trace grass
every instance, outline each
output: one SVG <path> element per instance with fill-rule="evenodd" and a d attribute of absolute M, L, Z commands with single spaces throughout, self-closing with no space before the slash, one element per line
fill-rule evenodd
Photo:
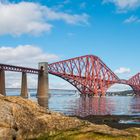
<path fill-rule="evenodd" d="M 70 131 L 60 132 L 56 134 L 50 136 L 46 134 L 45 136 L 45 134 L 40 137 L 41 138 L 35 139 L 38 140 L 140 140 L 140 137 L 130 136 L 115 136 L 107 135 L 99 133 L 92 132 L 80 133 L 77 129 L 77 131 L 75 130 Z"/>

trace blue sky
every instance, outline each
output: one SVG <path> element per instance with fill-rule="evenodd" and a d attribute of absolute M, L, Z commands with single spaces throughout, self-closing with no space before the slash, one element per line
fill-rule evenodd
<path fill-rule="evenodd" d="M 1 57 L 0 62 L 5 63 L 35 66 L 36 61 L 40 61 L 45 60 L 52 62 L 74 57 L 84 55 L 91 54 L 99 56 L 119 77 L 124 78 L 128 78 L 140 71 L 140 66 L 139 62 L 140 56 L 139 54 L 140 50 L 140 16 L 140 0 L 85 0 L 77 0 L 75 3 L 75 0 L 35 0 L 21 1 L 17 0 L 13 1 L 9 1 L 1 0 L 0 7 L 0 51 Z M 56 88 L 55 83 L 52 87 Z M 52 81 L 55 77 L 51 77 Z M 60 79 L 56 81 L 60 83 Z M 64 86 L 63 84 L 60 86 Z"/>

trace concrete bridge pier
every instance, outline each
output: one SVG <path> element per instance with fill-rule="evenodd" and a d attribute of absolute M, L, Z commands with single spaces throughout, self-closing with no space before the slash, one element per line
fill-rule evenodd
<path fill-rule="evenodd" d="M 27 81 L 27 73 L 26 72 L 22 72 L 22 76 L 21 87 L 21 96 L 25 98 L 28 98 L 28 94 Z"/>
<path fill-rule="evenodd" d="M 4 70 L 0 70 L 0 94 L 4 95 L 5 96 L 6 96 L 5 87 L 5 71 Z"/>
<path fill-rule="evenodd" d="M 38 76 L 38 82 L 37 97 L 40 98 L 47 98 L 48 100 L 48 63 L 46 62 L 40 62 L 39 65 L 39 69 L 41 70 Z"/>

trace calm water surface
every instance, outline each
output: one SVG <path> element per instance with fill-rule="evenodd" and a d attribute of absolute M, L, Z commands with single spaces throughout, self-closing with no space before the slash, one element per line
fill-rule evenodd
<path fill-rule="evenodd" d="M 91 115 L 125 115 L 140 116 L 140 95 L 139 97 L 131 96 L 109 96 L 98 98 L 100 97 L 81 97 L 78 92 L 74 91 L 58 90 L 50 90 L 50 93 L 48 102 L 48 106 L 50 110 L 60 112 L 65 114 L 68 115 L 86 116 Z M 7 95 L 19 95 L 20 91 L 21 90 L 15 89 L 8 89 L 7 91 Z M 30 95 L 30 99 L 34 100 L 38 100 L 36 98 L 36 90 L 29 90 Z M 47 105 L 47 101 L 45 100 L 41 100 L 39 101 L 43 104 L 41 105 Z"/>

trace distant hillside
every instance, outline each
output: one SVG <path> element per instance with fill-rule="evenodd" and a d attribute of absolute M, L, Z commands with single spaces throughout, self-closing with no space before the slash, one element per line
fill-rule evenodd
<path fill-rule="evenodd" d="M 134 95 L 134 91 L 132 90 L 128 90 L 126 91 L 113 92 L 107 92 L 107 95 L 110 96 L 133 96 Z"/>

